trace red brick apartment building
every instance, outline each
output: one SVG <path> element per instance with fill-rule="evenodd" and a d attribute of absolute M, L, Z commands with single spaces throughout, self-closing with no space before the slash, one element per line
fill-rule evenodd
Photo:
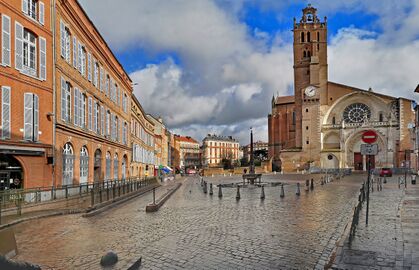
<path fill-rule="evenodd" d="M 52 39 L 53 35 L 51 21 L 51 2 L 47 0 L 2 0 L 0 4 L 0 27 L 1 31 L 0 40 L 0 132 L 0 189 L 11 188 L 28 188 L 36 186 L 51 186 L 53 177 L 53 105 L 53 76 Z"/>

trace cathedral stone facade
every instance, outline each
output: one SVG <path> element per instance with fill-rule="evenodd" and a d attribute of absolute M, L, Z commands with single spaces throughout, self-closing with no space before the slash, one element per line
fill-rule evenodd
<path fill-rule="evenodd" d="M 372 167 L 401 167 L 408 166 L 415 167 L 416 161 L 414 155 L 410 154 L 414 144 L 414 128 L 415 114 L 412 100 L 380 94 L 371 89 L 365 90 L 328 81 L 327 44 L 327 17 L 322 22 L 317 16 L 317 10 L 310 5 L 303 9 L 303 16 L 298 23 L 294 18 L 294 25 L 293 29 L 294 37 L 293 49 L 294 55 L 294 95 L 273 97 L 272 102 L 272 112 L 268 115 L 269 139 L 269 155 L 273 162 L 273 166 L 284 171 L 296 171 L 312 167 L 327 168 L 351 168 L 355 170 L 366 170 L 366 157 L 361 155 L 360 147 L 363 143 L 361 138 L 363 133 L 368 130 L 374 130 L 378 135 L 377 142 L 379 149 L 378 155 L 371 158 Z"/>

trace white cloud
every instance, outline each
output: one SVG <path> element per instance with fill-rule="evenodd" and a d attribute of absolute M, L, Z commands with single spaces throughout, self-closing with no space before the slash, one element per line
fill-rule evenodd
<path fill-rule="evenodd" d="M 241 21 L 244 4 L 259 5 L 262 9 L 277 10 L 279 20 L 288 20 L 291 29 L 293 18 L 283 18 L 283 7 L 296 1 L 257 0 L 202 0 L 198 1 L 182 0 L 125 0 L 123 5 L 120 1 L 106 0 L 96 1 L 80 0 L 114 50 L 141 49 L 149 53 L 174 53 L 181 59 L 177 65 L 170 58 L 161 63 L 148 66 L 131 74 L 133 81 L 140 83 L 135 88 L 135 93 L 147 112 L 161 116 L 174 131 L 201 139 L 208 133 L 236 136 L 246 144 L 250 125 L 255 127 L 256 139 L 267 139 L 267 115 L 270 111 L 270 101 L 273 94 L 287 95 L 292 93 L 293 75 L 293 58 L 290 31 L 268 34 L 259 29 L 250 29 Z M 329 80 L 365 89 L 371 86 L 376 91 L 394 95 L 412 97 L 412 90 L 418 84 L 417 76 L 419 53 L 419 0 L 384 0 L 380 2 L 369 0 L 354 0 L 340 1 L 318 0 L 315 5 L 321 14 L 331 15 L 337 12 L 348 13 L 362 12 L 378 17 L 375 21 L 361 30 L 352 26 L 341 29 L 329 41 Z M 298 18 L 301 14 L 293 14 Z"/>

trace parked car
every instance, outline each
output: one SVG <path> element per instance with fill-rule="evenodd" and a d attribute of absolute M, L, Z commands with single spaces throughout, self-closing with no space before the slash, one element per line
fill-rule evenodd
<path fill-rule="evenodd" d="M 391 177 L 392 175 L 392 170 L 389 168 L 382 168 L 380 171 L 380 177 Z"/>

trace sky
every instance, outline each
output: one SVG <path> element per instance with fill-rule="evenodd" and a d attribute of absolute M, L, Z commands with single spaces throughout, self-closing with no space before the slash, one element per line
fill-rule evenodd
<path fill-rule="evenodd" d="M 134 93 L 146 111 L 156 116 L 161 116 L 169 129 L 178 134 L 191 136 L 200 141 L 209 133 L 235 137 L 243 144 L 249 144 L 249 128 L 253 127 L 256 140 L 268 141 L 267 115 L 271 112 L 271 100 L 273 95 L 289 95 L 293 93 L 293 69 L 292 34 L 293 18 L 301 19 L 302 10 L 309 3 L 318 9 L 318 17 L 322 20 L 327 15 L 328 31 L 328 55 L 329 81 L 345 84 L 363 89 L 372 88 L 374 92 L 415 99 L 413 91 L 419 82 L 419 0 L 324 0 L 312 1 L 286 0 L 172 0 L 79 0 L 83 7 L 135 84 Z"/>

